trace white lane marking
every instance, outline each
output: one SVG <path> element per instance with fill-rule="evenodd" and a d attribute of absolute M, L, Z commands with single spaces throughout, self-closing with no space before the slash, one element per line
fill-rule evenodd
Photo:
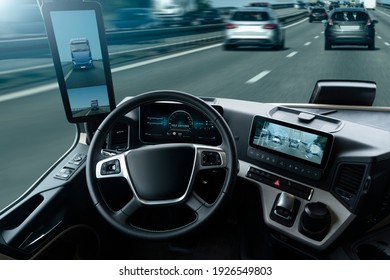
<path fill-rule="evenodd" d="M 292 57 L 298 53 L 299 52 L 295 51 L 291 53 L 286 56 L 287 58 L 291 58 Z"/>
<path fill-rule="evenodd" d="M 45 85 L 28 89 L 0 96 L 0 103 L 6 101 L 15 99 L 29 96 L 34 95 L 48 91 L 58 89 L 58 83 L 52 83 Z"/>
<path fill-rule="evenodd" d="M 382 39 L 382 37 L 381 36 L 377 36 L 378 39 Z"/>
<path fill-rule="evenodd" d="M 45 68 L 54 67 L 54 65 L 52 64 L 45 64 L 41 65 L 28 67 L 23 68 L 15 69 L 0 71 L 0 75 L 13 74 L 15 73 L 28 71 L 41 69 Z"/>
<path fill-rule="evenodd" d="M 311 44 L 311 42 L 307 42 L 303 45 L 306 46 L 307 46 Z"/>
<path fill-rule="evenodd" d="M 387 46 L 390 46 L 390 43 L 386 42 L 383 43 Z"/>
<path fill-rule="evenodd" d="M 315 36 L 314 39 L 318 39 L 319 37 L 320 36 Z"/>
<path fill-rule="evenodd" d="M 285 29 L 289 28 L 304 22 L 308 20 L 308 18 L 306 18 L 302 20 L 297 22 L 283 27 Z"/>
<path fill-rule="evenodd" d="M 116 51 L 109 52 L 109 56 L 116 55 L 125 54 L 140 51 L 156 50 L 156 46 L 151 46 L 149 47 L 145 47 L 133 49 L 128 50 Z M 182 41 L 181 40 L 180 44 L 188 44 L 194 42 L 198 42 L 201 40 L 197 39 L 192 40 Z M 162 48 L 169 47 L 177 45 L 177 43 L 170 43 L 172 44 L 168 44 L 158 45 L 159 48 Z M 212 40 L 216 38 L 220 38 L 220 36 L 213 36 L 209 37 L 205 37 L 202 39 L 203 41 Z M 221 45 L 222 44 L 216 44 L 215 46 L 217 47 Z"/>
<path fill-rule="evenodd" d="M 69 72 L 64 78 L 64 79 L 66 82 L 72 73 L 73 71 L 73 67 Z"/>
<path fill-rule="evenodd" d="M 25 38 L 13 39 L 9 39 L 1 40 L 2 43 L 17 42 L 35 41 L 38 40 L 47 40 L 47 37 L 33 37 L 31 38 Z"/>
<path fill-rule="evenodd" d="M 255 83 L 259 80 L 267 75 L 272 71 L 269 70 L 265 70 L 267 71 L 263 71 L 246 82 L 247 84 L 251 84 Z"/>
<path fill-rule="evenodd" d="M 135 68 L 139 67 L 158 62 L 168 60 L 174 58 L 179 57 L 198 52 L 217 47 L 223 45 L 220 43 L 196 49 L 183 52 L 166 56 L 148 60 L 132 64 L 122 66 L 114 68 L 110 71 L 113 73 L 124 71 Z"/>
<path fill-rule="evenodd" d="M 390 17 L 390 15 L 382 11 L 377 9 L 376 12 L 379 12 L 388 17 Z"/>
<path fill-rule="evenodd" d="M 162 57 L 141 62 L 127 65 L 111 69 L 111 72 L 114 73 L 142 66 L 161 61 L 194 53 L 213 48 L 218 47 L 222 45 L 222 43 L 200 48 L 175 54 Z M 38 94 L 53 90 L 58 90 L 58 83 L 56 82 L 45 85 L 32 88 L 11 93 L 0 95 L 0 103 L 3 102 L 29 96 Z"/>

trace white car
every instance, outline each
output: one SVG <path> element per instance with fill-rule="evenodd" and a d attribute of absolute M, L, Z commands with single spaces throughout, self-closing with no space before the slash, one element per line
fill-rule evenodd
<path fill-rule="evenodd" d="M 226 50 L 230 50 L 241 46 L 260 47 L 271 47 L 276 50 L 280 50 L 284 48 L 285 44 L 285 32 L 282 24 L 277 17 L 273 9 L 268 8 L 246 7 L 237 9 L 233 12 L 231 18 L 225 24 L 225 37 L 223 47 Z"/>

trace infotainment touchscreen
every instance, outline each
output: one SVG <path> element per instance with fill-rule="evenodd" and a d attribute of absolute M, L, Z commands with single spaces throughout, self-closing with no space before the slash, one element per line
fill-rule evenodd
<path fill-rule="evenodd" d="M 333 136 L 331 134 L 320 131 L 313 130 L 309 128 L 298 126 L 268 118 L 256 116 L 253 122 L 250 139 L 250 146 L 262 150 L 290 159 L 307 164 L 307 165 L 323 169 L 325 166 L 328 159 L 333 140 Z"/>

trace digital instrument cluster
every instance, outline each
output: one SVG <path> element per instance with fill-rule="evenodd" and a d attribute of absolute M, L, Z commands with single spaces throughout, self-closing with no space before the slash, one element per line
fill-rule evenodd
<path fill-rule="evenodd" d="M 214 123 L 201 113 L 191 107 L 177 103 L 160 102 L 142 106 L 140 109 L 140 137 L 142 142 L 149 143 L 169 143 L 176 142 L 191 143 L 211 145 L 219 145 L 221 142 L 221 137 L 214 124 Z M 222 108 L 218 106 L 213 107 L 222 114 Z"/>

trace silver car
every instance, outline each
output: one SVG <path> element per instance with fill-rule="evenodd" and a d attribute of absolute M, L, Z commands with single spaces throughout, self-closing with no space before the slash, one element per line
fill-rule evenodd
<path fill-rule="evenodd" d="M 283 49 L 285 42 L 285 33 L 281 23 L 272 9 L 268 8 L 250 7 L 244 7 L 236 10 L 233 13 L 230 20 L 225 25 L 225 39 L 223 47 L 226 50 L 241 46 L 270 46 L 278 50 Z"/>

